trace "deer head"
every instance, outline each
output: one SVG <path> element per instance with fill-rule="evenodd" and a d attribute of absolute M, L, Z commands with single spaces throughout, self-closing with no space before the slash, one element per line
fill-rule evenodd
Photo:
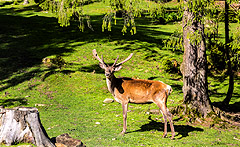
<path fill-rule="evenodd" d="M 121 65 L 127 61 L 130 60 L 133 55 L 133 53 L 132 53 L 123 61 L 117 64 L 117 61 L 119 57 L 118 55 L 115 61 L 111 66 L 105 63 L 103 59 L 103 56 L 101 56 L 101 60 L 99 57 L 96 51 L 96 49 L 94 49 L 93 52 L 94 57 L 99 61 L 99 66 L 103 69 L 105 70 L 105 75 L 107 78 L 111 78 L 113 75 L 115 71 L 119 71 L 122 67 Z"/>

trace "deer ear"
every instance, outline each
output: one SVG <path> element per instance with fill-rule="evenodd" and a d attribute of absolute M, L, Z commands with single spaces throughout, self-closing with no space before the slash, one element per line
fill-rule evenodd
<path fill-rule="evenodd" d="M 105 64 L 100 62 L 99 65 L 103 70 L 104 68 L 105 70 L 106 66 Z"/>
<path fill-rule="evenodd" d="M 114 66 L 114 71 L 118 71 L 123 67 L 121 66 L 116 66 L 115 68 Z"/>

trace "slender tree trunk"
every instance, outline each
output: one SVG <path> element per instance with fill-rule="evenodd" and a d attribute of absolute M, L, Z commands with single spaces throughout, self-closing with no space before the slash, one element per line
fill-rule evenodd
<path fill-rule="evenodd" d="M 183 84 L 184 104 L 186 104 L 189 108 L 190 106 L 190 111 L 193 111 L 199 113 L 202 117 L 206 117 L 208 113 L 212 111 L 211 103 L 208 95 L 207 74 L 206 48 L 204 32 L 204 27 L 202 23 L 200 21 L 194 20 L 194 16 L 192 12 L 187 8 L 185 8 L 183 16 L 183 31 L 184 51 L 183 62 L 182 66 L 183 78 Z M 198 42 L 194 41 L 193 37 L 190 36 L 193 35 L 198 35 L 197 40 L 198 38 Z"/>
<path fill-rule="evenodd" d="M 233 74 L 231 61 L 230 57 L 229 38 L 229 20 L 228 16 L 229 10 L 229 5 L 227 1 L 225 0 L 225 46 L 227 61 L 228 68 L 229 80 L 229 86 L 228 90 L 227 95 L 223 102 L 226 105 L 228 105 L 232 97 L 234 86 L 234 76 Z"/>

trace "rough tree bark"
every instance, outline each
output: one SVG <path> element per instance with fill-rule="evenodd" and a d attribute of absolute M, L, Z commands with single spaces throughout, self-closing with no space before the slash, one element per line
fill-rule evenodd
<path fill-rule="evenodd" d="M 190 111 L 198 112 L 202 117 L 206 117 L 208 113 L 212 111 L 211 103 L 208 95 L 207 74 L 206 48 L 204 32 L 204 25 L 199 20 L 195 19 L 193 13 L 187 8 L 185 8 L 183 16 L 183 30 L 184 52 L 183 61 L 182 65 L 181 70 L 183 74 L 183 85 L 184 103 L 186 107 L 190 107 Z"/>
<path fill-rule="evenodd" d="M 47 135 L 45 130 L 41 124 L 39 117 L 39 113 L 37 108 L 15 107 L 17 108 L 9 109 L 4 109 L 2 106 L 0 109 L 0 144 L 11 145 L 16 144 L 22 142 L 27 143 L 31 143 L 39 147 L 55 147 L 55 146 L 49 139 Z"/>

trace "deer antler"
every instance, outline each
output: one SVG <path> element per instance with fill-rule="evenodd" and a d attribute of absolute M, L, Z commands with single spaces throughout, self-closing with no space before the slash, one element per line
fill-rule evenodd
<path fill-rule="evenodd" d="M 126 62 L 131 59 L 131 58 L 133 55 L 133 53 L 131 53 L 125 60 L 117 64 L 116 66 L 118 66 Z M 118 58 L 117 57 L 117 59 L 118 59 Z M 115 60 L 115 62 L 116 62 L 116 61 Z"/>
<path fill-rule="evenodd" d="M 115 66 L 116 65 L 118 58 L 119 60 L 119 55 L 118 55 L 113 65 L 111 66 Z"/>
<path fill-rule="evenodd" d="M 133 53 L 131 53 L 125 60 L 117 64 L 116 65 L 118 58 L 119 60 L 119 56 L 117 57 L 113 65 L 111 66 L 119 66 L 131 59 L 131 58 L 133 55 Z M 96 49 L 93 49 L 92 51 L 95 58 L 101 63 L 106 65 L 106 64 L 103 59 L 103 57 L 102 55 L 101 57 L 102 59 L 100 59 L 96 51 Z"/>
<path fill-rule="evenodd" d="M 100 59 L 96 51 L 96 49 L 93 49 L 92 51 L 95 58 L 101 63 L 106 65 L 106 64 L 103 59 L 103 57 L 102 55 L 101 57 L 102 59 Z"/>

